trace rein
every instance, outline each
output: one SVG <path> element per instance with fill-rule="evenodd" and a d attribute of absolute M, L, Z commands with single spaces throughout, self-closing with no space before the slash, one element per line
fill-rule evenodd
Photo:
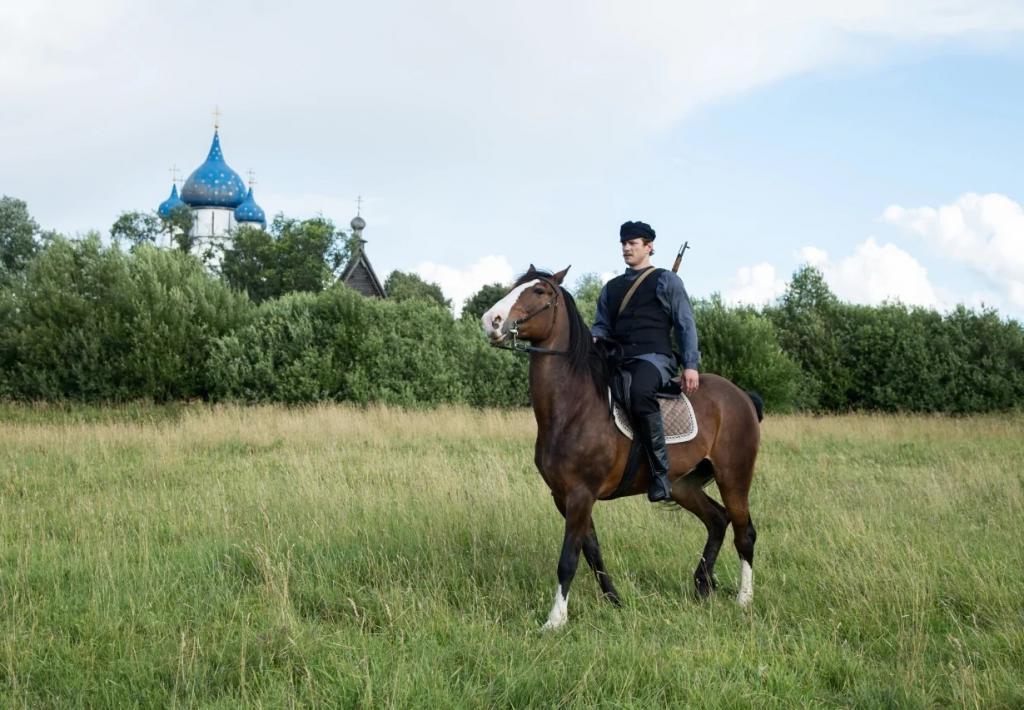
<path fill-rule="evenodd" d="M 513 337 L 510 345 L 492 343 L 492 347 L 508 350 L 519 353 L 532 353 L 558 355 L 568 355 L 569 351 L 561 351 L 524 344 L 517 340 L 518 330 L 521 325 L 549 309 L 556 309 L 560 287 L 548 279 L 537 275 L 538 279 L 546 283 L 553 291 L 552 297 L 544 305 L 520 318 L 514 320 L 510 325 L 508 332 Z"/>

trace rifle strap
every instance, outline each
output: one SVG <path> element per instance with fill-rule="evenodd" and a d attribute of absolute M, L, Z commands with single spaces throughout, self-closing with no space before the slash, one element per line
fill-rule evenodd
<path fill-rule="evenodd" d="M 644 280 L 652 273 L 656 271 L 656 267 L 651 266 L 636 279 L 625 295 L 619 307 L 616 317 L 617 319 L 625 309 L 630 300 Z"/>

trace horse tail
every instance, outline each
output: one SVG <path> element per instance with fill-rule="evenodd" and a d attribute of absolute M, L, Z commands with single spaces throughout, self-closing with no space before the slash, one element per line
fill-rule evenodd
<path fill-rule="evenodd" d="M 763 421 L 764 415 L 764 401 L 760 394 L 754 391 L 747 390 L 746 392 L 753 403 L 756 411 L 758 423 L 759 422 Z"/>

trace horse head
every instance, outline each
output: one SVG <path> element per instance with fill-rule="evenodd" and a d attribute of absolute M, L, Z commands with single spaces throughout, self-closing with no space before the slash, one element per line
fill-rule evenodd
<path fill-rule="evenodd" d="M 483 329 L 493 343 L 501 343 L 512 333 L 519 339 L 534 342 L 542 341 L 550 335 L 553 325 L 555 309 L 559 299 L 561 284 L 570 267 L 553 274 L 537 270 L 532 263 L 528 270 L 505 296 L 491 307 L 481 318 Z"/>

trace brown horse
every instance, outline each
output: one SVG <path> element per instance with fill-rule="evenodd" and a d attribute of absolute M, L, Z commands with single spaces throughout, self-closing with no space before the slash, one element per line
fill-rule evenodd
<path fill-rule="evenodd" d="M 530 394 L 538 428 L 534 461 L 565 521 L 565 533 L 557 570 L 558 588 L 545 628 L 560 628 L 568 618 L 568 593 L 582 552 L 595 575 L 605 598 L 618 605 L 620 599 L 605 568 L 591 514 L 595 500 L 647 492 L 650 475 L 645 462 L 629 487 L 619 490 L 631 444 L 609 418 L 606 369 L 570 294 L 560 286 L 569 268 L 552 275 L 531 267 L 514 288 L 482 317 L 483 326 L 493 345 L 520 340 L 530 343 L 519 348 L 530 353 Z M 750 395 L 720 376 L 702 373 L 699 388 L 690 398 L 699 426 L 699 434 L 691 441 L 669 446 L 673 501 L 698 517 L 706 525 L 708 538 L 694 576 L 696 593 L 703 598 L 715 588 L 713 569 L 729 523 L 733 524 L 735 545 L 741 561 L 738 603 L 746 608 L 753 599 L 752 570 L 756 533 L 748 511 L 748 498 L 759 441 L 759 412 Z M 704 485 L 714 478 L 725 506 L 705 494 Z"/>

